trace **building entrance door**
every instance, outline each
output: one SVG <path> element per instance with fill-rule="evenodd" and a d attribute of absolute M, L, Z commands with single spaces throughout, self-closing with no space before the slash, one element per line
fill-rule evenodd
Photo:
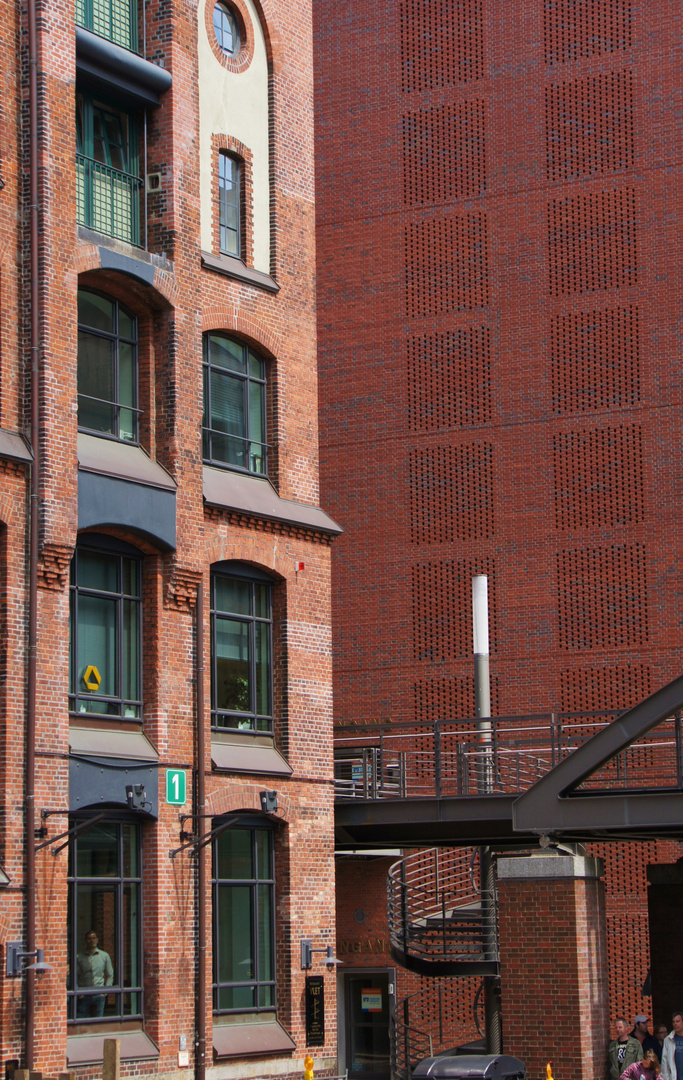
<path fill-rule="evenodd" d="M 386 1080 L 390 1075 L 390 1048 L 389 1033 L 390 1011 L 390 972 L 366 972 L 344 972 L 346 1019 L 346 1063 L 350 1080 Z"/>

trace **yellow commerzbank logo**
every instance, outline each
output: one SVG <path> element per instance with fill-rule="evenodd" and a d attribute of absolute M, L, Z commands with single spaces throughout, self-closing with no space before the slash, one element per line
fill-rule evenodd
<path fill-rule="evenodd" d="M 97 667 L 93 665 L 89 665 L 86 670 L 83 676 L 83 681 L 87 689 L 91 691 L 98 691 L 101 683 L 101 677 Z"/>

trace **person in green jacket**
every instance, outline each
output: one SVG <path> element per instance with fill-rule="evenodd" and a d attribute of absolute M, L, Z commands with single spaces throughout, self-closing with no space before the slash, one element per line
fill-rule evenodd
<path fill-rule="evenodd" d="M 639 1040 L 629 1035 L 628 1026 L 625 1019 L 620 1017 L 616 1019 L 614 1026 L 616 1033 L 616 1038 L 610 1043 L 608 1051 L 610 1074 L 611 1080 L 618 1080 L 628 1066 L 641 1060 L 642 1054 L 642 1047 Z"/>

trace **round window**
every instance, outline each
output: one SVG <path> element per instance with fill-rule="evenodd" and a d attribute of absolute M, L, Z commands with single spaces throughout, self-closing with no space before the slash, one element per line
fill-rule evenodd
<path fill-rule="evenodd" d="M 239 25 L 233 12 L 224 2 L 219 2 L 214 5 L 213 16 L 213 22 L 216 39 L 220 48 L 225 55 L 233 57 L 240 51 L 240 40 Z"/>

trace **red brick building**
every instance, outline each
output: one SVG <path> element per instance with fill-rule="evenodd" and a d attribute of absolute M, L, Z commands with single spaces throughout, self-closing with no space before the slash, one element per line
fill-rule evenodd
<path fill-rule="evenodd" d="M 402 0 L 395 4 L 315 1 L 319 371 L 321 383 L 322 488 L 325 505 L 346 529 L 332 556 L 335 723 L 394 721 L 420 723 L 473 716 L 471 577 L 489 575 L 492 705 L 496 716 L 622 710 L 680 674 L 683 639 L 678 611 L 683 583 L 678 517 L 681 496 L 680 381 L 681 212 L 680 29 L 677 6 L 665 0 L 639 5 L 627 0 Z M 610 1014 L 652 1013 L 653 1003 L 643 990 L 649 967 L 647 865 L 677 862 L 681 845 L 653 841 L 605 847 Z M 358 951 L 352 965 L 370 964 L 395 976 L 389 959 L 379 964 L 354 916 L 374 927 L 368 941 L 385 937 L 377 917 L 387 860 L 364 866 L 349 860 L 339 865 L 339 939 Z M 472 1034 L 473 980 L 461 981 L 458 1038 Z M 399 1000 L 416 988 L 415 977 L 397 971 Z M 367 905 L 352 901 L 356 879 L 363 881 Z"/>
<path fill-rule="evenodd" d="M 302 966 L 301 940 L 322 951 L 335 944 L 331 720 L 330 544 L 340 529 L 319 506 L 318 486 L 310 8 L 303 1 L 209 0 L 194 6 L 114 0 L 50 4 L 31 0 L 4 8 L 0 38 L 0 440 L 2 552 L 2 723 L 0 727 L 0 943 L 0 1046 L 3 1065 L 99 1075 L 105 1037 L 118 1037 L 124 1075 L 299 1076 L 312 1045 L 318 1072 L 336 1068 L 335 980 L 315 950 L 311 969 Z M 306 975 L 323 977 L 324 1007 L 315 1032 L 306 1023 Z"/>

